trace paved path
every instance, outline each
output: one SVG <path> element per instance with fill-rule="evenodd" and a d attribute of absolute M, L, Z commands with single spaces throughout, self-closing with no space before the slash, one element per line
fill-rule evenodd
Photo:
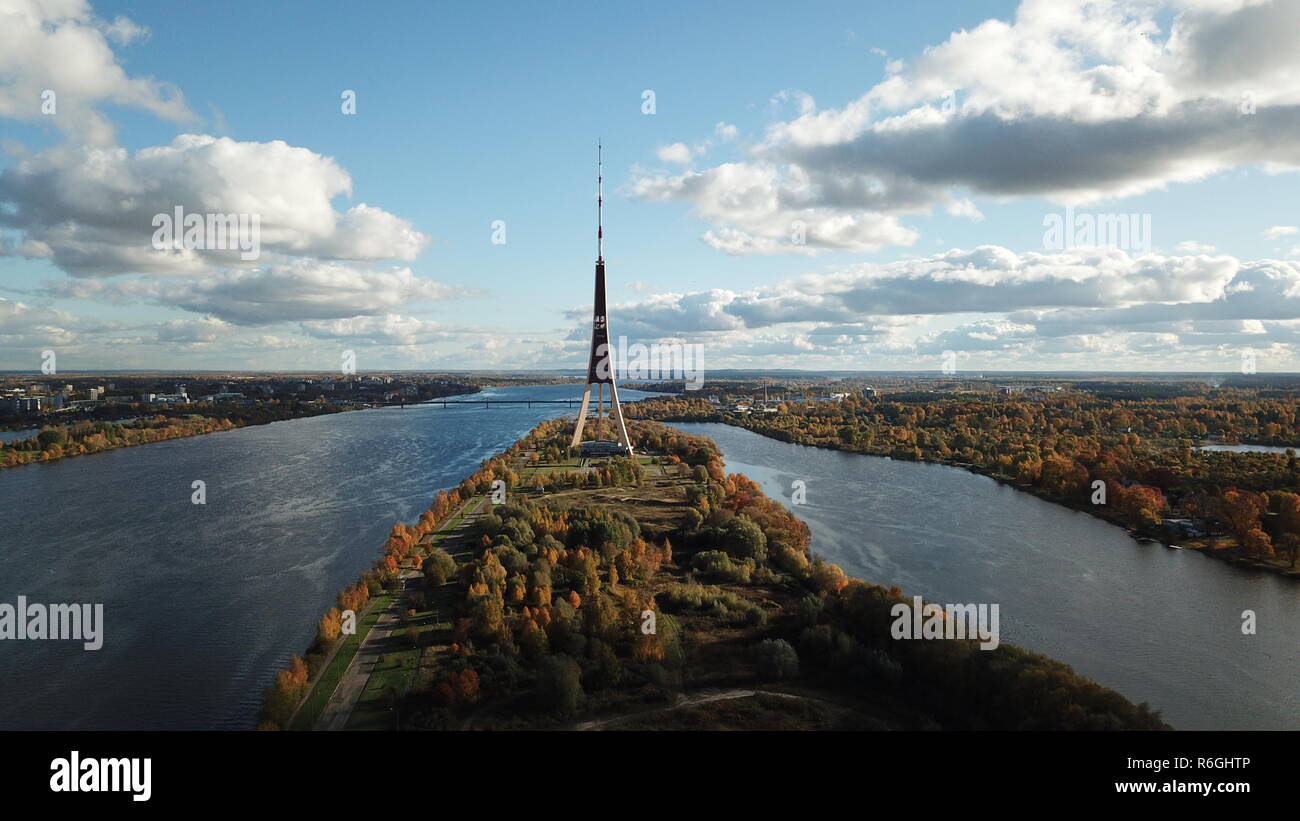
<path fill-rule="evenodd" d="M 340 730 L 345 728 L 357 701 L 363 692 L 372 671 L 382 653 L 382 648 L 401 618 L 401 614 L 408 606 L 407 593 L 409 580 L 419 575 L 414 571 L 405 571 L 402 576 L 402 590 L 379 617 L 361 644 L 333 694 L 317 719 L 315 730 Z"/>
<path fill-rule="evenodd" d="M 314 730 L 341 730 L 345 728 L 389 637 L 400 622 L 401 614 L 410 608 L 410 593 L 414 592 L 409 580 L 422 577 L 422 572 L 406 569 L 402 575 L 402 589 L 387 609 L 380 616 L 361 644 L 330 699 L 318 717 Z M 487 502 L 486 498 L 476 505 L 472 500 L 466 505 L 474 505 L 451 535 L 443 542 L 442 549 L 455 546 L 475 524 Z"/>

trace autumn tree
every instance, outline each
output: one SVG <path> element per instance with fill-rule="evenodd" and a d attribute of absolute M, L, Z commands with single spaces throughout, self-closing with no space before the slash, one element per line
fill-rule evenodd
<path fill-rule="evenodd" d="M 1223 492 L 1217 506 L 1217 514 L 1239 543 L 1244 543 L 1248 534 L 1260 528 L 1260 518 L 1265 506 L 1258 494 L 1231 488 Z"/>
<path fill-rule="evenodd" d="M 321 618 L 318 628 L 318 639 L 322 644 L 327 646 L 337 639 L 340 634 L 341 626 L 341 611 L 336 607 L 331 607 Z"/>

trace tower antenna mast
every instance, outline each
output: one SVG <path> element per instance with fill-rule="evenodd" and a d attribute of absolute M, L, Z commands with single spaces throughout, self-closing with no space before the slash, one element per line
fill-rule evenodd
<path fill-rule="evenodd" d="M 598 140 L 598 261 L 603 261 L 603 179 L 602 166 L 603 162 L 602 153 L 602 145 Z"/>

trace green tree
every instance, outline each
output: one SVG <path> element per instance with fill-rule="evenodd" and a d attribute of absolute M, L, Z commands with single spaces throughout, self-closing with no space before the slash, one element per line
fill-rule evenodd
<path fill-rule="evenodd" d="M 540 665 L 538 684 L 538 693 L 541 704 L 562 716 L 569 716 L 575 713 L 584 700 L 585 694 L 582 687 L 580 667 L 574 660 L 565 655 L 546 657 Z"/>
<path fill-rule="evenodd" d="M 751 558 L 761 564 L 766 560 L 767 550 L 767 539 L 760 526 L 746 515 L 740 514 L 726 524 L 723 533 L 723 547 L 730 556 L 741 558 Z"/>

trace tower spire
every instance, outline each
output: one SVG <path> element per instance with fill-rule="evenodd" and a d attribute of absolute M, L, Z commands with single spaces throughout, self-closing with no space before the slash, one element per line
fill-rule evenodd
<path fill-rule="evenodd" d="M 598 262 L 603 262 L 603 185 L 602 162 L 602 145 L 598 140 Z"/>
<path fill-rule="evenodd" d="M 618 442 L 588 443 L 593 453 L 599 451 L 604 455 L 621 452 L 625 455 L 632 455 L 633 451 L 619 401 L 615 377 L 614 359 L 615 353 L 610 343 L 607 311 L 605 263 L 603 259 L 603 146 L 598 138 L 598 208 L 597 223 L 598 257 L 595 264 L 595 286 L 593 298 L 592 342 L 582 401 L 569 447 L 582 449 L 582 434 L 590 405 L 592 385 L 597 386 L 596 417 L 600 421 L 606 384 L 608 385 L 610 418 L 614 425 Z"/>

